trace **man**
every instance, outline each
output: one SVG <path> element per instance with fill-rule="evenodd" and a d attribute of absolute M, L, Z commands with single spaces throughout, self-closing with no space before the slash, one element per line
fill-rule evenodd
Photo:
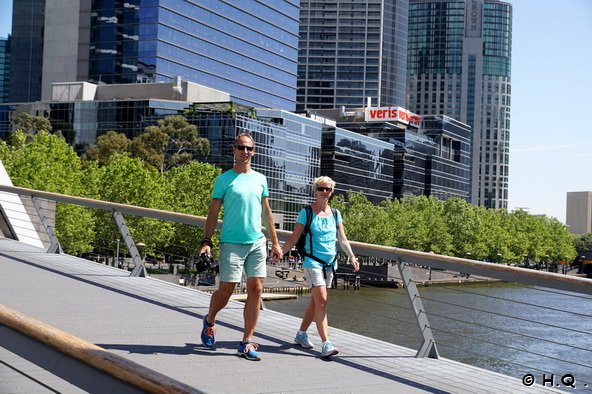
<path fill-rule="evenodd" d="M 212 195 L 212 204 L 207 217 L 202 244 L 201 253 L 211 253 L 211 240 L 221 207 L 224 205 L 224 215 L 220 239 L 220 281 L 218 290 L 212 294 L 208 313 L 204 316 L 201 337 L 202 343 L 209 348 L 215 345 L 215 325 L 217 313 L 226 306 L 236 286 L 241 280 L 243 267 L 247 277 L 247 298 L 244 308 L 244 331 L 243 338 L 238 347 L 237 355 L 258 362 L 261 358 L 257 351 L 258 345 L 252 341 L 259 313 L 263 283 L 266 276 L 266 258 L 267 252 L 266 239 L 261 229 L 263 212 L 267 221 L 267 230 L 272 242 L 272 258 L 279 259 L 282 255 L 268 198 L 269 192 L 265 176 L 251 169 L 251 160 L 255 153 L 254 139 L 247 133 L 239 135 L 235 140 L 233 150 L 235 164 L 233 168 L 215 178 Z"/>

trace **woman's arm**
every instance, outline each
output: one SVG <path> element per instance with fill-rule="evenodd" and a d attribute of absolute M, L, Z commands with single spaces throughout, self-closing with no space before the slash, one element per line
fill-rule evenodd
<path fill-rule="evenodd" d="M 302 233 L 304 229 L 304 225 L 299 223 L 296 223 L 293 231 L 282 247 L 282 255 L 285 254 L 291 250 L 296 244 Z"/>
<path fill-rule="evenodd" d="M 337 224 L 338 230 L 338 240 L 342 250 L 348 255 L 350 263 L 351 263 L 355 271 L 359 271 L 359 264 L 356 257 L 353 252 L 350 244 L 346 236 L 343 223 Z"/>

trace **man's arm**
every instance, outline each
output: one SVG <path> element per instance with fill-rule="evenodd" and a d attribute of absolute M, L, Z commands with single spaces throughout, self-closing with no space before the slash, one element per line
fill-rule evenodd
<path fill-rule="evenodd" d="M 204 237 L 202 241 L 200 253 L 206 253 L 211 254 L 211 238 L 214 232 L 217 222 L 222 203 L 222 199 L 213 199 L 206 221 L 204 229 Z"/>
<path fill-rule="evenodd" d="M 279 260 L 282 256 L 282 250 L 280 246 L 275 227 L 275 223 L 274 221 L 273 214 L 270 207 L 269 202 L 267 197 L 262 199 L 263 209 L 264 215 L 267 222 L 267 231 L 272 243 L 272 258 L 275 260 Z"/>

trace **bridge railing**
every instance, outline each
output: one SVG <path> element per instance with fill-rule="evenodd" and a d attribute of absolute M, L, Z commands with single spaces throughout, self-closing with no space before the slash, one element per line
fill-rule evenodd
<path fill-rule="evenodd" d="M 429 315 L 438 316 L 437 311 L 427 311 L 416 284 L 418 280 L 413 278 L 411 267 L 419 266 L 443 271 L 490 278 L 548 290 L 567 292 L 584 297 L 592 296 L 592 280 L 575 276 L 540 271 L 462 258 L 447 256 L 404 249 L 356 242 L 350 242 L 356 254 L 369 258 L 386 261 L 395 261 L 406 292 L 411 311 L 421 337 L 421 343 L 417 353 L 418 357 L 439 357 L 432 325 L 428 319 Z M 48 252 L 57 253 L 61 252 L 61 247 L 42 201 L 71 204 L 110 212 L 132 257 L 134 268 L 130 275 L 141 276 L 146 274 L 144 263 L 136 247 L 132 235 L 126 225 L 123 215 L 132 215 L 184 224 L 201 228 L 205 225 L 206 218 L 192 215 L 90 199 L 11 186 L 0 185 L 1 220 L 0 227 L 6 237 L 19 239 L 18 223 L 10 220 L 10 208 L 6 205 L 7 195 L 17 195 L 31 200 L 49 240 Z M 592 365 L 592 350 L 586 351 L 586 345 L 583 345 L 584 357 L 590 357 L 583 364 Z M 592 318 L 592 316 L 575 312 L 569 319 Z M 290 233 L 282 230 L 277 230 L 280 240 L 285 241 Z M 550 355 L 551 359 L 566 361 L 564 357 Z M 442 300 L 428 300 L 429 305 L 434 305 Z M 588 380 L 592 385 L 592 371 Z M 557 333 L 561 327 L 557 325 Z M 566 311 L 558 310 L 557 313 Z"/>

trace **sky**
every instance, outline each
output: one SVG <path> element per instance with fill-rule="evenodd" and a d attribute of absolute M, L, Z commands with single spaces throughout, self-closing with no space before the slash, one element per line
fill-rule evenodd
<path fill-rule="evenodd" d="M 565 0 L 558 2 L 535 0 L 510 0 L 513 6 L 511 126 L 510 137 L 509 210 L 524 209 L 533 214 L 544 214 L 565 223 L 566 209 L 566 193 L 573 191 L 592 191 L 592 0 Z M 12 0 L 0 0 L 0 36 L 6 37 L 10 33 Z"/>

